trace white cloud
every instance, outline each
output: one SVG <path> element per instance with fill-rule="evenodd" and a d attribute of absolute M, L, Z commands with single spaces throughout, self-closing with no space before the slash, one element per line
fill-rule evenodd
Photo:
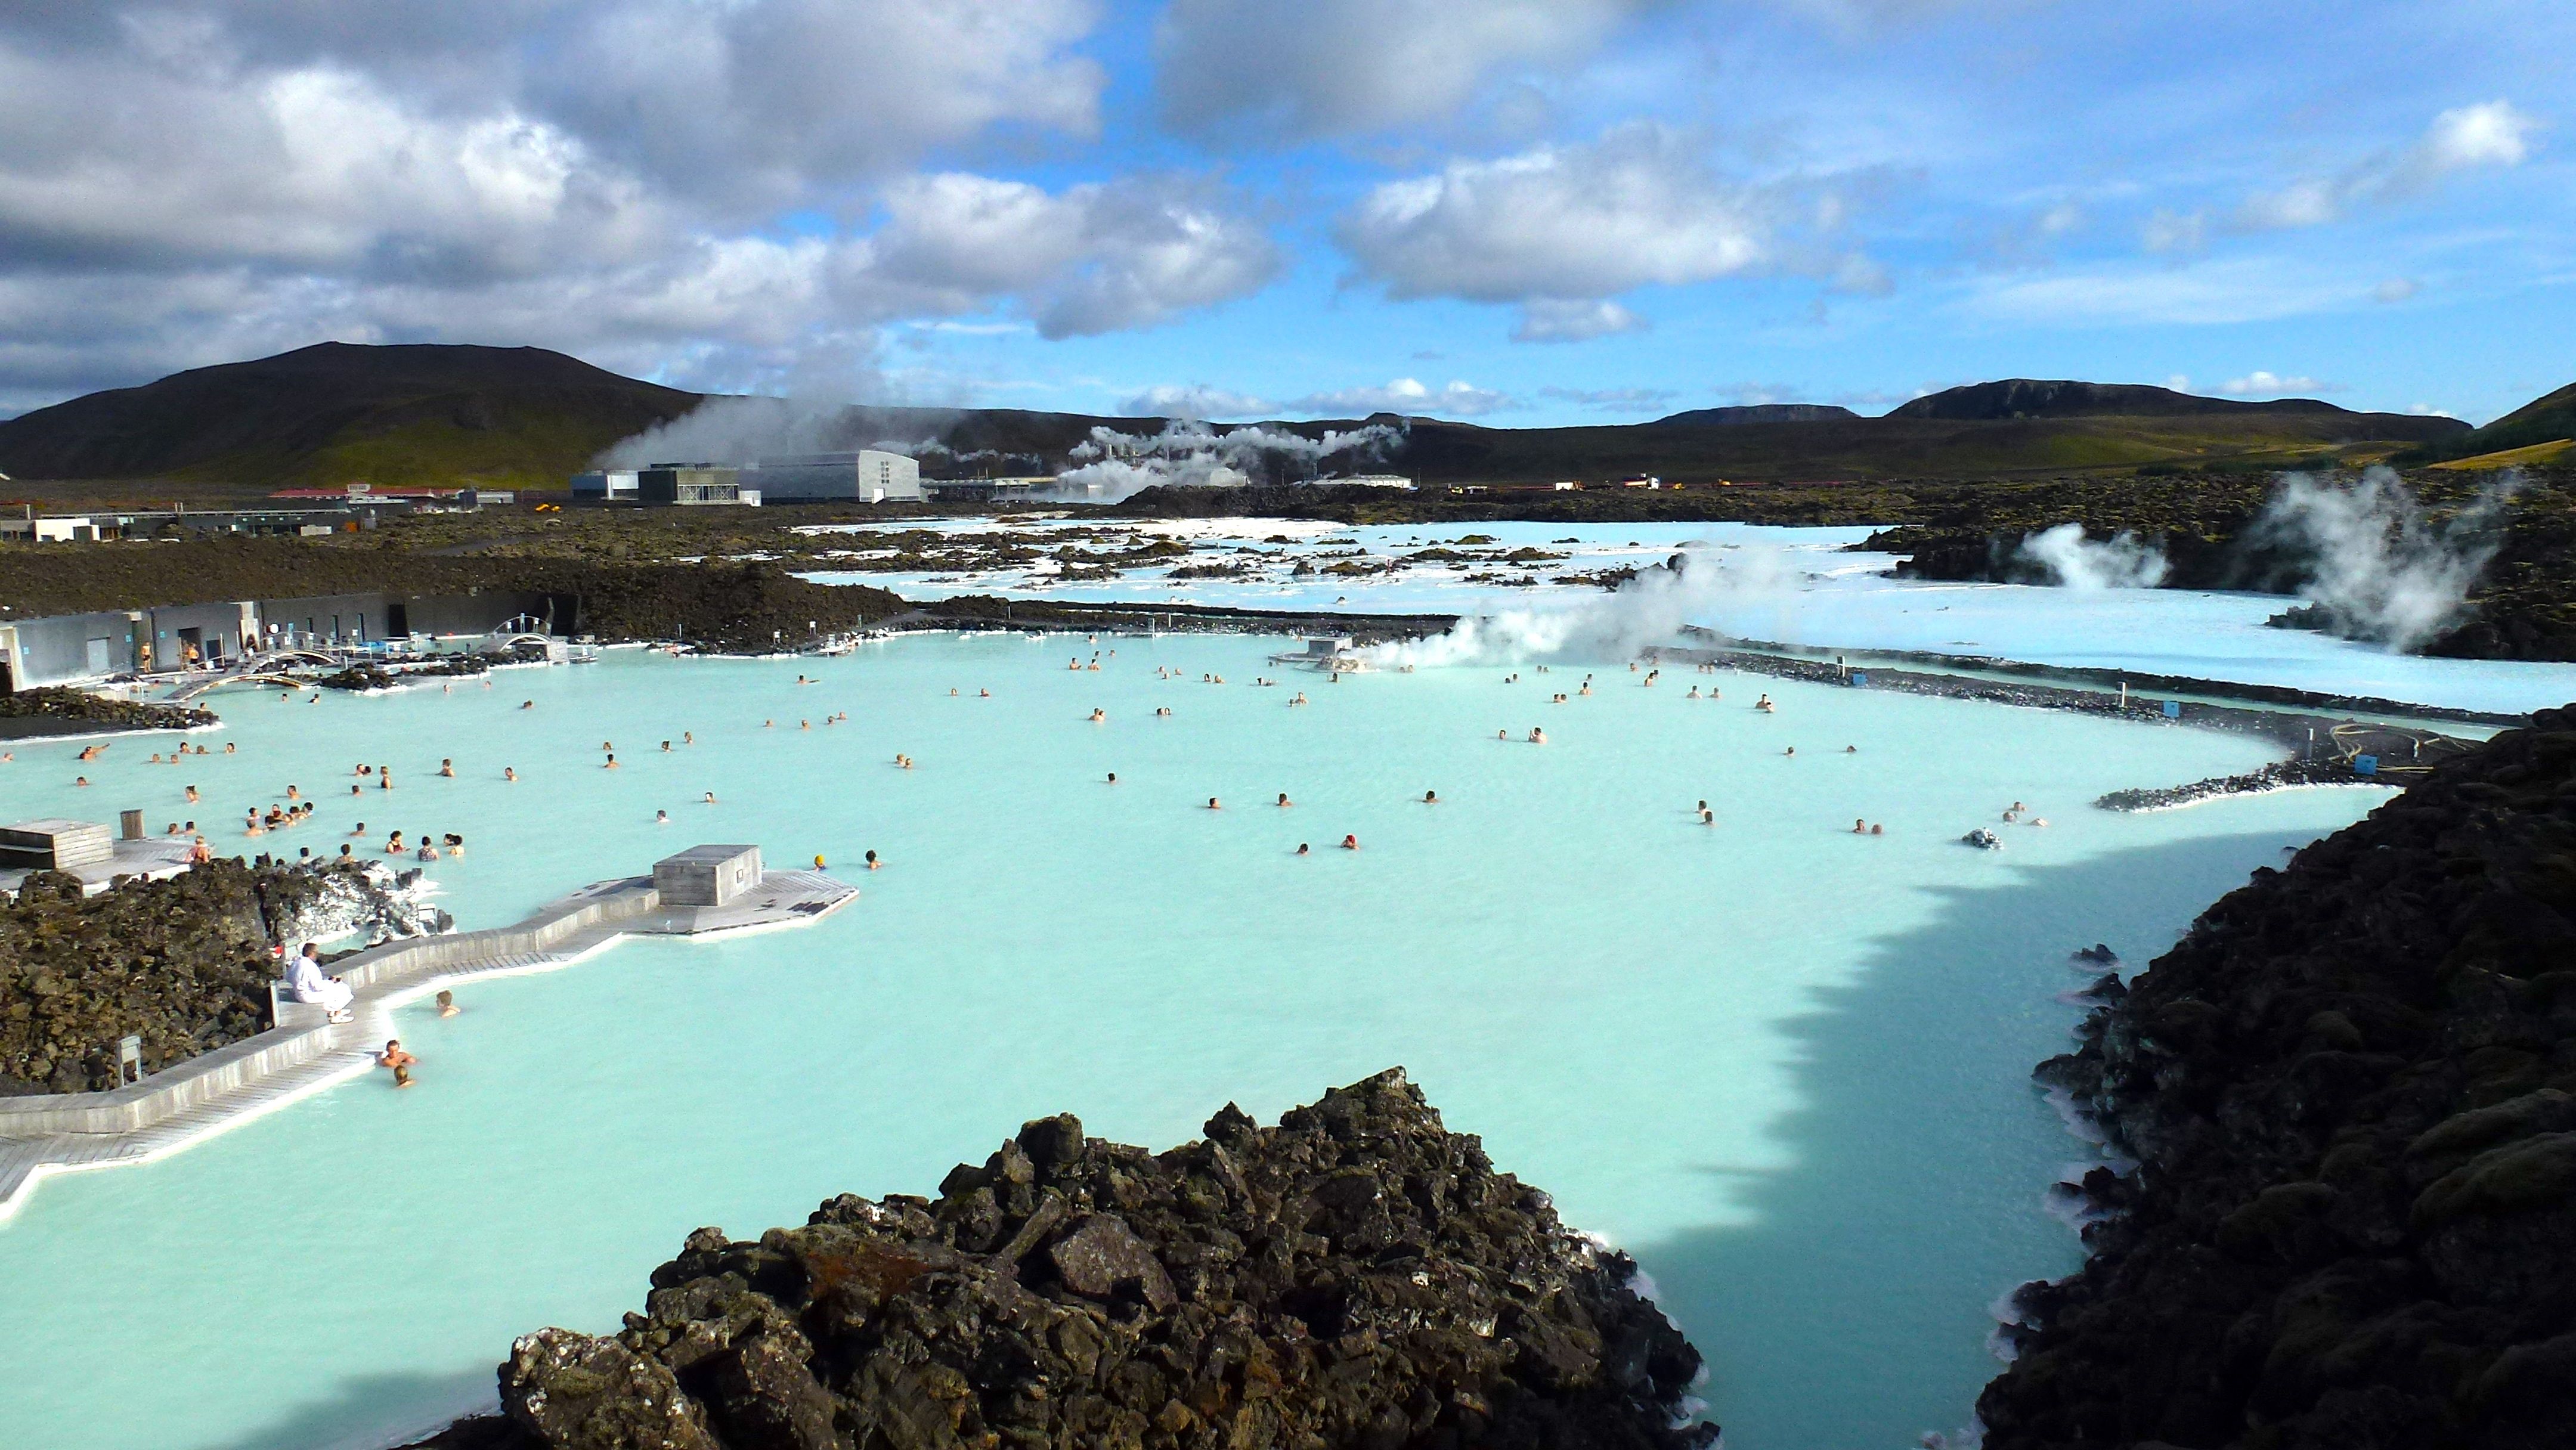
<path fill-rule="evenodd" d="M 2343 385 L 2325 382 L 2303 375 L 2284 377 L 2259 368 L 2248 375 L 2228 380 L 2218 390 L 2231 397 L 2275 397 L 2285 395 L 2345 391 Z"/>
<path fill-rule="evenodd" d="M 2188 393 L 2191 389 L 2191 380 L 2188 375 L 2179 373 L 2170 374 L 2164 385 L 2171 391 L 2182 393 Z"/>
<path fill-rule="evenodd" d="M 1625 307 L 1595 305 L 1640 286 L 1694 284 L 1728 276 L 1791 270 L 1825 276 L 1848 291 L 1883 291 L 1885 276 L 1865 258 L 1831 252 L 1816 239 L 1841 225 L 1849 208 L 1832 192 L 1793 181 L 1747 184 L 1718 174 L 1697 138 L 1654 123 L 1616 127 L 1591 143 L 1544 146 L 1494 160 L 1455 160 L 1438 172 L 1380 184 L 1342 215 L 1335 233 L 1363 277 L 1379 282 L 1397 300 L 1437 296 L 1523 305 L 1518 341 L 1562 341 L 1633 329 L 1643 324 Z"/>
<path fill-rule="evenodd" d="M 2469 170 L 2518 167 L 2529 156 L 2541 123 L 2502 99 L 2440 112 L 2420 139 L 2408 147 L 2377 153 L 2334 173 L 2297 179 L 2277 190 L 2249 197 L 2230 219 L 2234 228 L 2250 231 L 2301 228 L 2328 224 L 2363 206 L 2391 203 L 2424 194 L 2449 176 Z"/>
<path fill-rule="evenodd" d="M 1165 118 L 1183 131 L 1204 132 L 1248 125 L 1282 137 L 1365 134 L 1449 115 L 1471 100 L 1490 76 L 1514 68 L 1555 68 L 1588 57 L 1628 16 L 1651 7 L 1655 0 L 1352 0 L 1310 0 L 1291 6 L 1271 0 L 1174 0 L 1158 27 L 1156 84 Z"/>
<path fill-rule="evenodd" d="M 888 225 L 866 242 L 864 258 L 851 266 L 846 288 L 891 315 L 917 311 L 963 313 L 1000 294 L 1018 297 L 1042 335 L 1051 338 L 1153 326 L 1188 310 L 1241 296 L 1264 285 L 1279 269 L 1278 252 L 1264 229 L 1238 214 L 1228 196 L 1203 183 L 1178 178 L 1136 177 L 1049 193 L 1028 183 L 952 173 L 907 179 L 888 190 Z"/>
<path fill-rule="evenodd" d="M 1647 323 L 1623 305 L 1605 300 L 1591 301 L 1531 297 L 1522 304 L 1522 317 L 1511 336 L 1517 342 L 1574 342 L 1646 329 Z"/>
<path fill-rule="evenodd" d="M 1125 401 L 1120 407 L 1125 414 L 1191 420 L 1230 419 L 1255 417 L 1284 411 L 1276 401 L 1201 384 L 1155 386 Z"/>
<path fill-rule="evenodd" d="M 2375 301 L 2391 304 L 2409 300 L 2420 292 L 2421 284 L 2414 279 L 2403 277 L 2394 277 L 2383 281 L 2373 288 L 2372 295 Z"/>
<path fill-rule="evenodd" d="M 1309 395 L 1286 405 L 1292 411 L 1322 415 L 1357 416 L 1381 412 L 1469 417 L 1523 408 L 1527 405 L 1509 395 L 1454 381 L 1436 390 L 1413 378 L 1399 378 L 1383 386 L 1351 388 Z"/>
<path fill-rule="evenodd" d="M 571 347 L 643 368 L 778 369 L 797 348 L 847 356 L 874 350 L 863 331 L 890 318 L 1015 308 L 1052 337 L 1149 324 L 1260 285 L 1276 265 L 1267 237 L 1228 192 L 1168 176 L 1021 193 L 983 218 L 935 204 L 983 179 L 904 175 L 923 155 L 1014 127 L 1091 135 L 1103 73 L 1070 49 L 1096 21 L 1094 0 L 534 0 L 469 6 L 321 6 L 265 0 L 190 0 L 162 9 L 14 8 L 0 14 L 0 288 L 38 286 L 110 300 L 37 335 L 0 318 L 0 395 L 19 400 L 317 340 L 511 340 Z M 871 233 L 834 222 L 883 204 L 887 221 Z M 220 294 L 246 312 L 205 306 Z"/>

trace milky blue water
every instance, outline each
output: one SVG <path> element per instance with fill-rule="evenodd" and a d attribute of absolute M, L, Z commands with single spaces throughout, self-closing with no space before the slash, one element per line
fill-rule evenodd
<path fill-rule="evenodd" d="M 2456 708 L 2519 713 L 2576 700 L 2576 671 L 2563 664 L 2430 659 L 2305 631 L 2269 628 L 2264 622 L 2299 601 L 2272 594 L 2162 589 L 2078 589 L 1904 580 L 1887 576 L 1899 556 L 1853 550 L 1870 528 L 1783 528 L 1720 523 L 1579 525 L 1508 522 L 1428 529 L 1417 526 L 1342 527 L 1280 520 L 1246 519 L 1137 524 L 1140 532 L 1189 538 L 1197 550 L 1190 558 L 1102 582 L 1067 582 L 1049 560 L 1026 569 L 971 575 L 828 573 L 812 577 L 871 583 L 923 599 L 968 592 L 1084 600 L 1147 600 L 1274 609 L 1477 612 L 1505 607 L 1580 608 L 1601 594 L 1593 584 L 1552 584 L 1555 578 L 1659 562 L 1690 547 L 1716 563 L 1689 596 L 1686 620 L 1740 636 L 1827 648 L 1915 650 L 2288 687 Z M 1300 561 L 1322 567 L 1358 552 L 1383 565 L 1472 533 L 1492 538 L 1499 550 L 1534 546 L 1567 559 L 1522 565 L 1408 563 L 1390 573 L 1353 577 L 1293 573 Z M 1171 579 L 1172 568 L 1220 561 L 1247 565 L 1254 573 L 1242 579 Z M 1519 588 L 1465 582 L 1475 571 L 1534 580 Z M 1081 519 L 1047 525 L 1013 524 L 1016 531 L 1096 527 Z M 994 525 L 965 521 L 951 531 L 981 533 Z"/>
<path fill-rule="evenodd" d="M 1593 697 L 1543 704 L 1583 675 L 1462 667 L 1250 686 L 1279 640 L 1103 637 L 1104 670 L 1081 637 L 908 637 L 835 660 L 719 661 L 643 655 L 365 698 L 216 697 L 239 753 L 149 766 L 160 739 L 128 738 L 85 767 L 62 745 L 21 745 L 0 774 L 0 813 L 227 821 L 296 785 L 323 805 L 317 824 L 245 846 L 334 848 L 352 824 L 465 834 L 470 853 L 432 868 L 463 927 L 499 925 L 561 892 L 700 841 L 757 841 L 779 862 L 884 855 L 856 904 L 812 928 L 720 943 L 627 943 L 558 973 L 468 985 L 457 1018 L 407 1013 L 420 1085 L 348 1084 L 150 1166 L 49 1179 L 0 1231 L 0 1443 L 164 1450 L 377 1444 L 485 1400 L 512 1335 L 547 1323 L 608 1330 L 695 1225 L 751 1236 L 840 1191 L 924 1193 L 1034 1115 L 1070 1109 L 1106 1136 L 1167 1147 L 1229 1099 L 1263 1117 L 1395 1063 L 1504 1167 L 1551 1191 L 1568 1220 L 1631 1249 L 1713 1368 L 1706 1396 L 1737 1450 L 1891 1450 L 1964 1425 L 1993 1361 L 1988 1306 L 2018 1281 L 2072 1269 L 2078 1241 L 2044 1210 L 2045 1186 L 2085 1157 L 2029 1083 L 2031 1064 L 2067 1046 L 2071 947 L 2104 940 L 2140 963 L 2246 872 L 2370 809 L 2377 790 L 2309 790 L 2122 817 L 2085 805 L 2102 791 L 2250 768 L 2268 752 L 2233 735 L 1730 676 L 1668 675 L 1654 688 L 1606 660 Z M 391 764 L 397 789 L 344 794 L 358 761 Z M 1980 823 L 2006 832 L 1997 854 L 1954 844 Z M 2015 799 L 2054 824 L 2001 827 Z"/>

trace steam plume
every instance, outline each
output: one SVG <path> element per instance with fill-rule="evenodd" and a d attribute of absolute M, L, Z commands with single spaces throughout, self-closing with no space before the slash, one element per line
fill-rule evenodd
<path fill-rule="evenodd" d="M 1161 434 L 1138 436 L 1098 426 L 1067 454 L 1070 466 L 1059 479 L 1066 489 L 1087 492 L 1095 486 L 1113 502 L 1151 485 L 1224 486 L 1310 480 L 1329 458 L 1353 462 L 1379 458 L 1405 436 L 1402 427 L 1377 423 L 1349 431 L 1327 430 L 1320 438 L 1254 425 L 1219 432 L 1200 422 L 1174 421 Z"/>
<path fill-rule="evenodd" d="M 2152 588 L 2162 583 L 2170 569 L 2162 550 L 2123 530 L 2106 541 L 2091 541 L 2080 523 L 2069 522 L 2023 537 L 2016 556 L 2046 571 L 2054 584 L 2082 591 L 2116 588 Z"/>
<path fill-rule="evenodd" d="M 2381 642 L 2400 652 L 2412 651 L 2459 621 L 2470 589 L 2499 547 L 2511 498 L 2521 485 L 2521 474 L 2509 471 L 2484 488 L 2472 503 L 2441 524 L 2430 522 L 2416 496 L 2393 470 L 2374 466 L 2350 484 L 2299 473 L 2285 475 L 2251 531 L 2253 541 L 2297 555 L 2308 575 L 2300 593 L 2324 610 L 2336 633 Z"/>
<path fill-rule="evenodd" d="M 1380 665 L 1508 664 L 1559 658 L 1606 662 L 1632 658 L 1648 646 L 1670 643 L 1696 614 L 1756 598 L 1791 600 L 1805 582 L 1779 551 L 1743 549 L 1721 564 L 1708 554 L 1676 553 L 1664 564 L 1643 569 L 1619 587 L 1569 606 L 1509 609 L 1490 616 L 1466 617 L 1440 636 L 1371 646 L 1362 655 Z"/>

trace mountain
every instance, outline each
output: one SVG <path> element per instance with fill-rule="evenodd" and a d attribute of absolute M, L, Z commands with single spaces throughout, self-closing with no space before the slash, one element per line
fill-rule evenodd
<path fill-rule="evenodd" d="M 1684 411 L 1654 420 L 1649 426 L 1709 426 L 1785 422 L 1813 422 L 1855 418 L 1859 416 L 1847 408 L 1836 405 L 1800 404 L 1793 403 L 1728 406 Z"/>
<path fill-rule="evenodd" d="M 627 378 L 540 348 L 330 345 L 183 373 L 140 387 L 93 394 L 0 423 L 0 470 L 23 480 L 181 480 L 265 491 L 283 485 L 478 483 L 556 488 L 612 445 L 699 408 L 704 396 Z M 1935 393 L 1874 419 L 1822 404 L 1698 409 L 1642 424 L 1516 429 L 1393 415 L 1260 425 L 1309 438 L 1382 424 L 1396 440 L 1375 456 L 1340 455 L 1333 462 L 1393 469 L 1430 483 L 1598 480 L 1650 473 L 1681 482 L 2038 476 L 2203 465 L 2255 469 L 2377 458 L 2411 445 L 2449 446 L 2467 427 L 2455 420 L 2350 411 L 2312 400 L 2252 403 L 2196 398 L 2158 387 L 2008 379 Z M 851 407 L 821 420 L 772 399 L 727 406 L 621 453 L 713 459 L 886 443 L 918 454 L 932 478 L 1055 471 L 1099 428 L 1136 437 L 1163 432 L 1165 420 L 1020 410 Z M 1307 464 L 1276 453 L 1281 481 L 1302 478 Z"/>
<path fill-rule="evenodd" d="M 2090 383 L 2070 380 L 2009 379 L 1955 387 L 1914 399 L 1890 411 L 1890 418 L 1995 421 L 2031 418 L 2237 416 L 2290 413 L 2365 417 L 2317 400 L 2295 399 L 2253 402 L 2208 398 L 2148 385 Z"/>
<path fill-rule="evenodd" d="M 0 472 L 27 479 L 212 479 L 259 488 L 364 481 L 384 485 L 459 482 L 554 486 L 615 441 L 695 408 L 701 396 L 618 375 L 544 349 L 432 345 L 372 346 L 326 343 L 263 359 L 185 371 L 146 385 L 96 393 L 0 422 Z"/>
<path fill-rule="evenodd" d="M 2481 427 L 2431 442 L 2400 459 L 2409 463 L 2469 458 L 2576 438 L 2576 383 L 2541 397 Z"/>

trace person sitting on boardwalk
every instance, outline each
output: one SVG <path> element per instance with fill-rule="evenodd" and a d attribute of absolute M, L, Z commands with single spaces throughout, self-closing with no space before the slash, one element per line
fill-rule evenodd
<path fill-rule="evenodd" d="M 323 1005 L 331 1022 L 349 1021 L 354 989 L 337 977 L 326 974 L 322 969 L 317 946 L 308 941 L 290 966 L 287 976 L 285 994 L 288 1000 Z"/>

